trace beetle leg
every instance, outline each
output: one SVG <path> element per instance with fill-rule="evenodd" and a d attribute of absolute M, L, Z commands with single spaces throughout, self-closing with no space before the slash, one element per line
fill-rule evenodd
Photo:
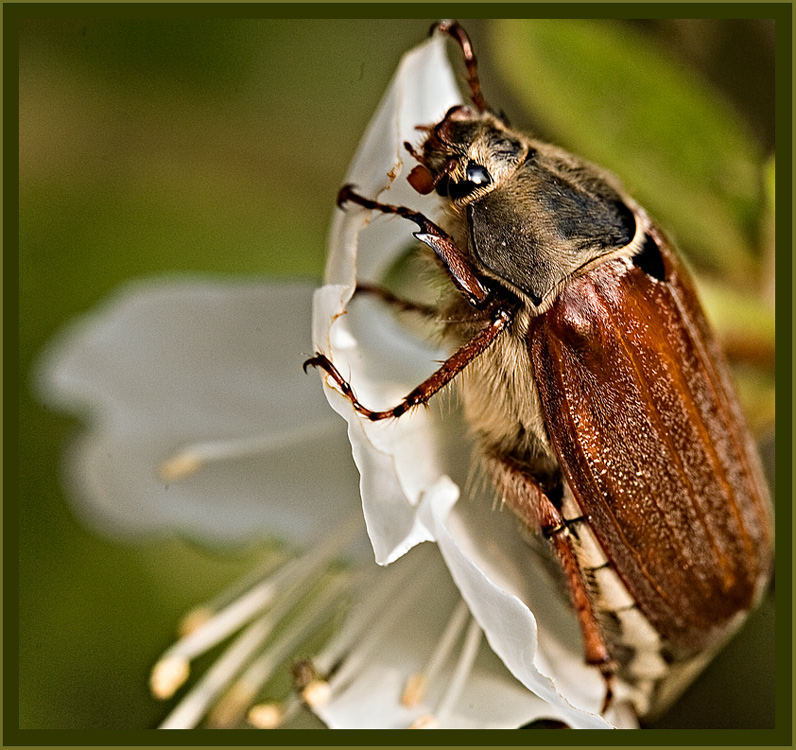
<path fill-rule="evenodd" d="M 355 289 L 354 295 L 368 294 L 379 298 L 384 302 L 391 305 L 399 310 L 407 312 L 414 312 L 429 318 L 437 318 L 439 314 L 438 308 L 431 305 L 426 305 L 410 301 L 397 296 L 385 288 L 380 286 L 366 283 L 358 283 Z"/>
<path fill-rule="evenodd" d="M 598 667 L 605 683 L 605 694 L 601 709 L 603 713 L 610 707 L 613 694 L 613 677 L 615 665 L 609 652 L 591 602 L 582 573 L 573 548 L 566 525 L 562 518 L 560 524 L 551 529 L 543 529 L 542 533 L 549 539 L 562 565 L 569 588 L 572 601 L 576 611 L 584 643 L 584 654 L 586 663 Z"/>
<path fill-rule="evenodd" d="M 609 708 L 613 694 L 613 677 L 616 666 L 611 656 L 593 607 L 584 577 L 576 556 L 565 520 L 546 492 L 532 475 L 509 457 L 493 454 L 486 458 L 486 466 L 505 502 L 520 519 L 535 532 L 540 533 L 549 540 L 562 567 L 568 586 L 571 600 L 576 612 L 583 640 L 585 662 L 599 669 L 605 684 L 605 694 L 602 709 L 603 714 Z"/>
<path fill-rule="evenodd" d="M 436 23 L 431 27 L 431 31 L 437 30 L 450 36 L 457 42 L 462 51 L 467 74 L 467 81 L 471 94 L 471 99 L 480 112 L 484 112 L 490 110 L 482 94 L 477 68 L 477 60 L 472 48 L 470 39 L 463 27 L 457 21 L 441 21 Z"/>
<path fill-rule="evenodd" d="M 471 261 L 460 251 L 451 237 L 440 227 L 422 214 L 406 207 L 380 203 L 366 198 L 354 192 L 352 186 L 346 184 L 339 192 L 337 202 L 341 208 L 346 203 L 354 203 L 369 209 L 400 216 L 416 223 L 421 230 L 412 235 L 431 247 L 447 271 L 457 289 L 464 295 L 473 306 L 481 308 L 489 301 L 490 290 L 481 280 Z"/>
<path fill-rule="evenodd" d="M 342 393 L 351 403 L 357 412 L 374 421 L 399 417 L 414 406 L 427 403 L 429 399 L 451 381 L 474 359 L 484 352 L 508 326 L 513 319 L 513 310 L 498 308 L 493 313 L 491 323 L 483 329 L 442 363 L 441 367 L 414 389 L 395 407 L 381 411 L 372 411 L 359 402 L 351 386 L 326 356 L 320 353 L 305 361 L 303 365 L 305 372 L 309 366 L 321 368 L 333 379 Z"/>

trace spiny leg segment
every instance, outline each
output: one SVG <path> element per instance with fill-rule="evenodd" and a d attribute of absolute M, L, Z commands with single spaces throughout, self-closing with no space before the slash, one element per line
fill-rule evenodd
<path fill-rule="evenodd" d="M 610 653 L 597 618 L 570 536 L 566 521 L 545 490 L 533 476 L 513 459 L 504 455 L 493 454 L 485 457 L 485 467 L 495 483 L 505 502 L 518 517 L 532 530 L 548 539 L 562 567 L 582 634 L 585 662 L 598 668 L 604 681 L 605 691 L 601 712 L 605 713 L 611 705 L 613 694 L 613 683 L 616 665 Z"/>
<path fill-rule="evenodd" d="M 318 352 L 304 363 L 304 370 L 311 366 L 323 369 L 332 379 L 357 412 L 372 421 L 399 417 L 414 406 L 427 403 L 431 397 L 449 383 L 475 358 L 485 351 L 510 324 L 514 316 L 514 309 L 496 306 L 491 312 L 491 322 L 443 363 L 440 368 L 415 388 L 395 408 L 379 411 L 369 409 L 360 402 L 350 384 L 324 354 Z M 472 263 L 457 247 L 452 238 L 437 225 L 422 214 L 406 207 L 379 203 L 357 194 L 349 184 L 339 191 L 338 204 L 341 208 L 347 203 L 354 203 L 368 209 L 401 216 L 417 224 L 421 230 L 413 235 L 431 247 L 446 269 L 457 289 L 476 307 L 484 307 L 490 303 L 490 291 L 482 281 Z M 432 311 L 422 306 L 406 303 L 380 287 L 361 285 L 357 290 L 376 294 L 389 301 L 409 309 Z"/>
<path fill-rule="evenodd" d="M 403 312 L 413 312 L 428 318 L 432 318 L 436 319 L 439 315 L 439 311 L 437 307 L 407 300 L 394 294 L 387 289 L 377 285 L 366 283 L 357 283 L 354 294 L 357 295 L 368 295 L 377 297 L 386 303 Z"/>
<path fill-rule="evenodd" d="M 483 96 L 479 76 L 477 70 L 477 59 L 473 51 L 472 45 L 468 35 L 464 29 L 458 22 L 446 20 L 435 23 L 431 28 L 432 33 L 436 30 L 445 33 L 456 41 L 461 48 L 467 73 L 467 82 L 470 89 L 472 102 L 480 112 L 487 112 L 489 108 Z"/>
<path fill-rule="evenodd" d="M 429 399 L 451 381 L 475 358 L 485 351 L 506 328 L 512 322 L 513 312 L 502 308 L 495 311 L 491 323 L 465 344 L 443 363 L 441 367 L 414 389 L 395 407 L 381 411 L 374 411 L 361 404 L 351 386 L 327 357 L 319 352 L 303 364 L 305 372 L 309 366 L 321 368 L 330 376 L 345 397 L 349 400 L 356 411 L 372 421 L 399 417 L 414 406 L 427 403 Z"/>
<path fill-rule="evenodd" d="M 418 225 L 420 231 L 413 234 L 414 237 L 431 247 L 446 270 L 455 286 L 475 308 L 483 308 L 490 300 L 490 290 L 484 283 L 472 263 L 457 247 L 454 241 L 444 230 L 421 213 L 405 207 L 379 203 L 364 197 L 355 192 L 351 185 L 346 185 L 339 192 L 337 202 L 341 208 L 347 203 L 354 203 L 370 210 L 377 210 L 383 213 L 397 215 L 407 219 Z"/>

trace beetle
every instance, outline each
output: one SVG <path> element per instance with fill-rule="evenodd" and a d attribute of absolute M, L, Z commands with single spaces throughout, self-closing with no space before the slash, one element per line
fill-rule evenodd
<path fill-rule="evenodd" d="M 706 321 L 690 277 L 664 232 L 612 175 L 562 149 L 520 133 L 489 108 L 483 96 L 471 42 L 459 23 L 444 20 L 432 27 L 456 40 L 463 54 L 472 105 L 453 106 L 440 122 L 428 127 L 420 149 L 404 144 L 417 163 L 407 180 L 421 195 L 436 191 L 447 203 L 445 229 L 410 208 L 376 202 L 344 185 L 337 203 L 400 216 L 418 225 L 414 236 L 430 248 L 455 290 L 439 312 L 448 339 L 458 347 L 442 366 L 391 409 L 375 411 L 365 406 L 328 357 L 319 351 L 303 365 L 322 369 L 364 419 L 396 419 L 460 377 L 465 416 L 475 437 L 478 458 L 501 498 L 558 563 L 582 632 L 585 661 L 599 670 L 605 683 L 604 713 L 610 705 L 617 677 L 632 688 L 637 715 L 651 717 L 665 710 L 759 600 L 770 577 L 773 560 L 773 523 L 760 461 L 742 415 L 725 360 Z M 406 307 L 385 290 L 360 289 Z"/>

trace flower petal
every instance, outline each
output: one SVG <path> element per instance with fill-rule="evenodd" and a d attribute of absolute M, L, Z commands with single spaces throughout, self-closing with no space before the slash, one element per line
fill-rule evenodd
<path fill-rule="evenodd" d="M 330 703 L 317 709 L 318 715 L 332 728 L 406 728 L 424 715 L 435 715 L 440 702 L 453 678 L 454 664 L 446 663 L 431 683 L 419 704 L 413 707 L 402 706 L 401 699 L 409 674 L 422 673 L 452 612 L 460 599 L 440 556 L 433 546 L 425 545 L 413 551 L 410 557 L 379 573 L 385 585 L 391 578 L 405 574 L 404 566 L 414 566 L 423 576 L 412 584 L 411 593 L 397 601 L 383 619 L 388 625 L 375 639 L 363 638 L 363 652 L 350 655 L 362 660 L 361 668 L 353 679 L 338 692 Z M 557 710 L 527 691 L 484 644 L 479 650 L 473 667 L 461 693 L 451 709 L 438 718 L 440 728 L 515 728 L 541 717 L 566 720 L 567 712 Z"/>
<path fill-rule="evenodd" d="M 396 217 L 373 217 L 371 212 L 351 206 L 335 213 L 332 224 L 326 286 L 315 294 L 313 336 L 316 349 L 330 357 L 343 376 L 355 383 L 358 398 L 371 408 L 387 408 L 399 403 L 402 397 L 435 368 L 434 362 L 445 355 L 436 349 L 411 342 L 377 306 L 359 305 L 346 311 L 357 281 L 377 281 L 412 240 L 410 223 Z M 444 472 L 434 449 L 433 428 L 428 414 L 419 409 L 397 421 L 365 424 L 333 387 L 325 389 L 330 403 L 348 422 L 354 457 L 360 472 L 364 512 L 377 562 L 390 563 L 416 544 L 432 537 L 418 520 L 415 508 L 424 489 Z M 434 123 L 462 99 L 445 54 L 444 40 L 438 35 L 404 56 L 395 77 L 369 127 L 346 179 L 367 197 L 378 197 L 389 188 L 389 202 L 439 211 L 432 199 L 420 197 L 405 181 L 395 179 L 404 167 L 404 142 L 417 140 L 416 125 Z"/>
<path fill-rule="evenodd" d="M 323 402 L 316 380 L 303 374 L 300 365 L 309 352 L 311 285 L 171 279 L 141 282 L 127 286 L 101 308 L 73 324 L 46 353 L 35 376 L 42 400 L 66 411 L 89 412 L 95 423 L 67 456 L 68 477 L 82 514 L 104 531 L 125 536 L 170 530 L 210 541 L 229 542 L 271 534 L 298 538 L 327 529 L 356 494 L 356 475 L 341 431 Z M 212 456 L 198 474 L 171 481 L 157 477 L 162 462 L 197 444 Z"/>
<path fill-rule="evenodd" d="M 597 714 L 604 695 L 604 686 L 597 670 L 584 665 L 579 631 L 566 607 L 562 592 L 557 591 L 528 549 L 522 550 L 522 542 L 510 514 L 500 514 L 490 510 L 487 503 L 469 503 L 466 514 L 456 502 L 459 489 L 449 480 L 444 478 L 425 496 L 422 511 L 437 540 L 446 563 L 460 591 L 485 633 L 492 648 L 512 673 L 527 687 L 557 710 L 567 723 L 575 728 L 611 728 L 611 724 Z M 517 562 L 524 560 L 530 564 L 519 568 Z"/>
<path fill-rule="evenodd" d="M 384 198 L 383 191 L 389 190 L 389 201 L 403 205 L 428 207 L 428 198 L 422 198 L 403 180 L 396 179 L 404 169 L 407 156 L 404 142 L 417 143 L 418 137 L 416 126 L 437 123 L 450 107 L 461 103 L 462 99 L 446 54 L 444 37 L 436 35 L 403 56 L 393 79 L 366 131 L 345 178 L 345 183 L 355 185 L 358 191 L 370 198 Z M 335 211 L 330 235 L 326 280 L 327 284 L 341 284 L 353 288 L 356 276 L 359 280 L 377 280 L 407 242 L 409 225 L 394 216 L 384 221 L 390 224 L 400 224 L 404 230 L 387 229 L 384 233 L 357 235 L 369 221 L 369 211 Z M 357 244 L 368 249 L 357 253 Z"/>
<path fill-rule="evenodd" d="M 442 418 L 431 409 L 415 409 L 397 419 L 371 423 L 356 414 L 348 400 L 332 387 L 326 389 L 330 404 L 347 420 L 355 459 L 361 474 L 361 489 L 368 530 L 378 563 L 390 563 L 420 541 L 436 539 L 458 587 L 486 634 L 490 644 L 516 678 L 577 727 L 608 728 L 612 725 L 598 714 L 606 689 L 598 671 L 583 664 L 581 635 L 565 597 L 546 576 L 517 531 L 513 517 L 495 512 L 491 496 L 468 497 L 451 510 L 457 499 L 470 474 L 470 443 L 455 411 Z M 398 327 L 384 304 L 351 301 L 354 279 L 377 282 L 408 242 L 405 222 L 351 205 L 334 217 L 327 279 L 332 283 L 315 294 L 314 342 L 352 385 L 359 401 L 374 411 L 394 406 L 436 368 L 446 352 L 419 344 Z M 419 197 L 404 180 L 394 179 L 402 164 L 394 149 L 406 136 L 396 138 L 384 122 L 415 124 L 437 122 L 448 107 L 459 102 L 455 94 L 433 115 L 421 116 L 414 108 L 407 118 L 401 108 L 410 104 L 395 93 L 396 87 L 410 94 L 420 88 L 421 69 L 403 63 L 362 145 L 368 159 L 356 158 L 350 180 L 368 186 L 367 197 L 375 197 L 380 189 L 389 186 L 387 202 L 413 207 L 432 217 L 440 209 L 433 196 Z M 446 87 L 450 67 L 428 57 L 434 40 L 407 56 L 421 64 L 423 85 Z M 612 720 L 632 727 L 634 720 L 616 713 Z M 385 177 L 386 156 L 393 155 L 390 174 Z M 388 107 L 396 108 L 389 119 L 384 112 Z"/>

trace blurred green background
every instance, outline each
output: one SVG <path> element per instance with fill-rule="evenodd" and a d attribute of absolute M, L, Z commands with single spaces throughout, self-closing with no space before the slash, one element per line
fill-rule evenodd
<path fill-rule="evenodd" d="M 143 540 L 139 546 L 123 546 L 81 526 L 58 481 L 64 447 L 81 423 L 43 409 L 29 394 L 30 367 L 40 349 L 68 319 L 90 308 L 127 278 L 178 271 L 321 279 L 326 226 L 345 168 L 401 54 L 425 37 L 431 20 L 24 20 L 20 26 L 20 498 L 19 727 L 30 729 L 149 728 L 168 711 L 147 694 L 148 672 L 184 612 L 246 571 L 257 550 L 210 552 L 173 539 Z M 716 315 L 736 349 L 743 390 L 759 434 L 765 435 L 773 420 L 773 378 L 768 342 L 773 348 L 773 243 L 768 222 L 765 162 L 773 150 L 774 25 L 768 21 L 638 21 L 567 26 L 466 20 L 479 54 L 486 98 L 522 125 L 620 173 L 629 188 L 675 234 L 717 299 L 748 305 L 749 315 Z M 659 726 L 773 727 L 773 595 L 744 630 Z M 678 222 L 680 196 L 694 209 Z M 709 224 L 718 214 L 727 231 Z M 694 164 L 694 150 L 708 161 Z"/>

